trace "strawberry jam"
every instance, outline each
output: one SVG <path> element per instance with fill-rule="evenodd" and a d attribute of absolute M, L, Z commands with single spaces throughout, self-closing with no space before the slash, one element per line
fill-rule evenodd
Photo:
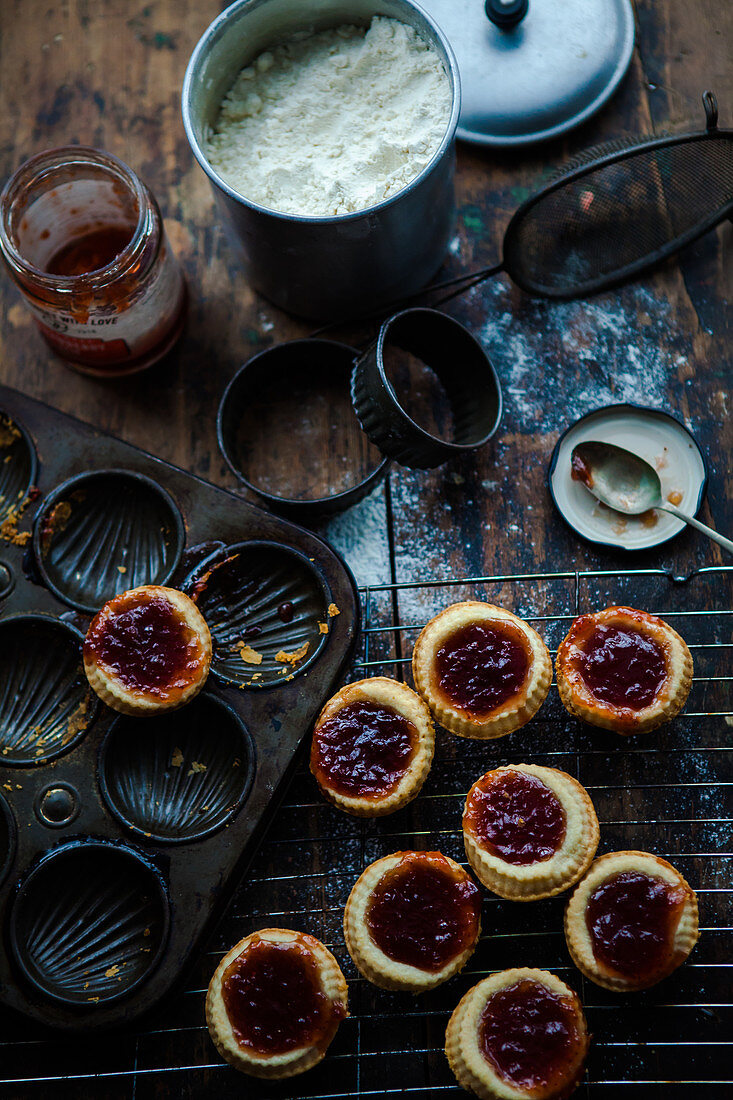
<path fill-rule="evenodd" d="M 439 971 L 474 943 L 478 934 L 481 904 L 479 889 L 465 872 L 457 873 L 442 854 L 435 852 L 405 852 L 397 865 L 385 874 L 374 889 L 366 913 L 366 922 L 371 938 L 385 955 L 397 962 L 432 972 Z"/>
<path fill-rule="evenodd" d="M 507 622 L 496 623 L 472 623 L 459 629 L 445 641 L 436 656 L 436 670 L 439 687 L 452 704 L 477 717 L 485 716 L 517 694 L 524 683 L 529 666 L 529 658 L 524 637 L 516 627 Z"/>
<path fill-rule="evenodd" d="M 511 770 L 490 773 L 472 787 L 468 797 L 464 817 L 464 825 L 480 844 L 497 857 L 513 865 L 525 865 L 546 860 L 553 856 L 563 843 L 566 830 L 565 814 L 561 803 L 552 791 L 535 775 Z"/>
<path fill-rule="evenodd" d="M 360 700 L 341 707 L 335 714 L 315 730 L 311 756 L 311 770 L 320 783 L 347 797 L 380 797 L 391 791 L 402 778 L 416 751 L 419 733 L 414 725 L 390 707 L 367 700 Z"/>
<path fill-rule="evenodd" d="M 540 982 L 524 979 L 495 993 L 488 1001 L 480 1018 L 478 1033 L 479 1047 L 486 1059 L 502 1077 L 516 1087 L 529 1090 L 539 1088 L 562 1090 L 561 1095 L 568 1095 L 563 1087 L 574 1083 L 580 1070 L 579 1057 L 586 1043 L 579 1028 L 577 1012 L 571 999 L 554 994 Z"/>
<path fill-rule="evenodd" d="M 666 662 L 663 650 L 653 638 L 627 627 L 598 625 L 582 646 L 579 653 L 579 668 L 583 679 L 595 698 L 610 706 L 638 711 L 652 704 L 666 676 Z"/>
<path fill-rule="evenodd" d="M 658 878 L 634 871 L 618 873 L 596 888 L 589 897 L 585 913 L 586 924 L 596 958 L 611 969 L 628 976 L 641 976 L 652 973 L 664 966 L 670 956 L 676 929 L 687 894 L 685 887 L 668 883 Z"/>
<path fill-rule="evenodd" d="M 195 632 L 188 627 L 165 597 L 141 592 L 124 593 L 108 602 L 91 623 L 84 645 L 85 657 L 98 660 L 128 688 L 159 696 L 166 696 L 173 690 L 187 686 L 196 673 L 201 654 L 200 642 Z"/>
<path fill-rule="evenodd" d="M 304 1046 L 315 1046 L 330 1039 L 334 1025 L 345 1016 L 345 1007 L 339 1002 L 334 1002 L 322 991 L 316 959 L 306 945 L 296 940 L 276 943 L 255 938 L 241 955 L 226 968 L 222 982 L 222 998 L 234 1034 L 240 1045 L 264 1056 L 279 1055 Z"/>

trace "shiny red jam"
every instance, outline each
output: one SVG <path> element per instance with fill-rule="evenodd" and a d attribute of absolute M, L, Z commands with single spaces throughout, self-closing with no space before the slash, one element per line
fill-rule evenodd
<path fill-rule="evenodd" d="M 469 794 L 464 815 L 464 826 L 480 844 L 493 855 L 513 865 L 525 865 L 550 859 L 564 842 L 566 828 L 565 812 L 561 803 L 554 793 L 534 775 L 512 770 L 493 773 L 474 784 Z"/>
<path fill-rule="evenodd" d="M 591 892 L 586 908 L 585 918 L 595 957 L 602 963 L 621 974 L 635 977 L 653 973 L 664 966 L 670 955 L 677 926 L 687 895 L 684 885 L 672 885 L 658 878 L 634 871 L 616 874 Z"/>
<path fill-rule="evenodd" d="M 466 872 L 457 873 L 442 854 L 435 852 L 406 852 L 399 863 L 382 877 L 373 891 L 365 916 L 370 936 L 382 952 L 394 961 L 431 972 L 438 972 L 475 942 L 478 933 L 481 905 L 480 892 Z"/>
<path fill-rule="evenodd" d="M 197 634 L 191 630 L 164 596 L 144 593 L 124 593 L 107 603 L 91 623 L 84 645 L 85 658 L 97 660 L 108 669 L 128 688 L 159 696 L 167 696 L 171 691 L 186 687 L 196 675 L 201 655 L 201 646 Z"/>
<path fill-rule="evenodd" d="M 418 731 L 414 725 L 390 707 L 367 700 L 360 700 L 344 706 L 317 728 L 314 734 L 311 756 L 311 770 L 321 784 L 346 797 L 378 797 L 388 794 L 397 785 L 413 759 L 418 744 Z"/>
<path fill-rule="evenodd" d="M 503 1078 L 516 1087 L 529 1090 L 540 1087 L 561 1089 L 571 1076 L 574 1081 L 580 1046 L 583 1042 L 574 1005 L 570 998 L 558 996 L 537 981 L 524 979 L 495 993 L 488 1001 L 480 1018 L 478 1033 L 479 1047 L 485 1058 Z"/>
<path fill-rule="evenodd" d="M 71 240 L 55 253 L 44 268 L 49 274 L 65 276 L 79 276 L 105 267 L 115 259 L 131 241 L 135 231 L 135 226 L 123 227 L 110 225 L 98 227 Z"/>
<path fill-rule="evenodd" d="M 240 1045 L 264 1056 L 273 1056 L 306 1046 L 316 1046 L 324 1040 L 328 1040 L 335 1023 L 345 1016 L 345 1007 L 339 1002 L 334 1002 L 322 991 L 317 963 L 307 946 L 297 940 L 277 943 L 254 938 L 242 954 L 227 967 L 222 980 L 222 998 L 234 1034 Z"/>
<path fill-rule="evenodd" d="M 663 650 L 653 638 L 627 627 L 598 625 L 579 649 L 579 667 L 583 680 L 595 698 L 601 702 L 614 707 L 641 710 L 652 704 L 666 676 L 666 660 Z"/>
<path fill-rule="evenodd" d="M 511 623 L 472 623 L 459 629 L 444 642 L 436 656 L 437 681 L 441 690 L 452 704 L 476 717 L 486 716 L 518 693 L 524 684 L 529 666 L 529 658 L 524 637 Z"/>

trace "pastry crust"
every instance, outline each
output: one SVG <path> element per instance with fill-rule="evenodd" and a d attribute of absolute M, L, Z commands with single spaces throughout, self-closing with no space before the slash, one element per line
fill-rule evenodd
<path fill-rule="evenodd" d="M 547 695 L 552 677 L 552 663 L 547 647 L 535 630 L 517 616 L 494 605 L 477 601 L 467 601 L 451 605 L 430 621 L 420 633 L 413 651 L 412 668 L 416 687 L 439 723 L 456 735 L 473 739 L 494 739 L 510 733 L 526 724 L 540 708 Z M 493 624 L 507 624 L 525 649 L 529 665 L 520 690 L 483 716 L 474 715 L 451 702 L 439 686 L 436 673 L 436 659 L 441 646 L 461 628 L 474 624 Z"/>
<path fill-rule="evenodd" d="M 347 985 L 343 974 L 335 958 L 319 940 L 307 934 L 285 929 L 268 928 L 250 934 L 239 942 L 223 957 L 209 983 L 205 1007 L 207 1025 L 213 1042 L 222 1058 L 237 1070 L 259 1078 L 278 1079 L 290 1077 L 304 1072 L 322 1060 L 337 1031 L 341 1019 L 347 1016 Z M 233 1031 L 222 995 L 223 976 L 228 966 L 244 953 L 252 942 L 259 939 L 275 943 L 297 942 L 308 949 L 317 964 L 321 989 L 337 1010 L 328 1031 L 318 1043 L 297 1048 L 281 1054 L 262 1055 L 240 1044 Z"/>
<path fill-rule="evenodd" d="M 145 585 L 122 593 L 105 603 L 90 624 L 83 652 L 84 669 L 90 686 L 106 705 L 123 714 L 134 716 L 147 716 L 179 708 L 192 700 L 201 690 L 208 676 L 212 652 L 211 636 L 205 620 L 192 600 L 181 591 L 163 586 Z M 175 619 L 192 633 L 192 659 L 187 670 L 185 683 L 150 692 L 129 686 L 98 657 L 90 640 L 95 631 L 101 629 L 124 607 L 131 597 L 139 597 L 142 604 L 145 599 L 166 601 Z"/>
<path fill-rule="evenodd" d="M 417 992 L 423 992 L 442 984 L 460 971 L 474 952 L 480 935 L 480 916 L 477 922 L 475 937 L 463 951 L 456 955 L 438 971 L 428 971 L 393 959 L 384 953 L 371 937 L 366 919 L 366 913 L 374 890 L 385 875 L 399 865 L 403 857 L 440 856 L 459 881 L 471 881 L 470 876 L 457 862 L 439 853 L 398 852 L 381 858 L 367 867 L 352 888 L 344 913 L 344 935 L 347 948 L 356 967 L 369 981 L 384 989 Z"/>
<path fill-rule="evenodd" d="M 433 758 L 435 737 L 433 722 L 429 711 L 423 700 L 405 684 L 387 677 L 376 677 L 358 681 L 341 688 L 324 706 L 315 725 L 311 749 L 310 768 L 324 797 L 345 812 L 358 817 L 375 817 L 391 814 L 417 796 L 429 772 Z M 318 764 L 319 733 L 324 723 L 331 719 L 344 707 L 360 701 L 375 703 L 392 709 L 414 726 L 418 735 L 414 753 L 398 782 L 386 793 L 360 796 L 344 794 L 333 787 Z"/>
<path fill-rule="evenodd" d="M 575 620 L 558 650 L 556 661 L 556 677 L 561 700 L 569 712 L 587 723 L 625 735 L 647 732 L 675 717 L 683 707 L 688 697 L 692 681 L 693 665 L 691 654 L 684 640 L 671 626 L 659 617 L 628 607 L 612 606 L 596 613 L 583 615 Z M 615 706 L 597 699 L 583 678 L 579 665 L 579 658 L 584 643 L 598 626 L 617 626 L 635 631 L 653 640 L 663 650 L 666 668 L 666 675 L 651 704 L 641 709 Z"/>
<path fill-rule="evenodd" d="M 558 978 L 548 971 L 530 968 L 515 968 L 496 973 L 484 979 L 466 993 L 452 1014 L 446 1032 L 446 1054 L 451 1068 L 461 1086 L 484 1100 L 564 1100 L 576 1087 L 582 1076 L 589 1043 L 587 1027 L 581 1004 L 576 994 Z M 479 1045 L 479 1027 L 483 1011 L 490 998 L 503 989 L 525 980 L 540 983 L 554 995 L 565 998 L 572 1003 L 579 1037 L 576 1050 L 568 1061 L 567 1072 L 558 1086 L 524 1088 L 512 1084 L 498 1073 L 494 1066 L 484 1057 Z"/>
<path fill-rule="evenodd" d="M 564 924 L 567 946 L 574 963 L 583 974 L 598 986 L 617 992 L 635 991 L 651 987 L 669 975 L 686 960 L 699 938 L 697 896 L 682 875 L 667 861 L 649 853 L 631 850 L 606 854 L 598 858 L 570 897 L 565 911 Z M 654 971 L 636 979 L 615 971 L 596 958 L 585 918 L 588 900 L 595 889 L 619 873 L 635 871 L 685 889 L 686 897 L 680 912 L 668 959 Z"/>
<path fill-rule="evenodd" d="M 565 835 L 559 848 L 547 859 L 525 864 L 513 864 L 494 854 L 475 836 L 468 822 L 465 808 L 463 819 L 464 844 L 469 863 L 483 885 L 506 900 L 533 901 L 562 893 L 581 878 L 593 860 L 599 841 L 599 824 L 593 804 L 585 788 L 566 772 L 546 767 L 522 763 L 499 768 L 488 772 L 473 785 L 467 799 L 467 806 L 474 788 L 511 771 L 532 775 L 541 781 L 556 797 L 563 807 L 565 818 Z"/>

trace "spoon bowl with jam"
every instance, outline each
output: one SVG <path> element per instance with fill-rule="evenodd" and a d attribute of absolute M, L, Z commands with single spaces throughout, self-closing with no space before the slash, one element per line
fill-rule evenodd
<path fill-rule="evenodd" d="M 656 470 L 638 455 L 616 445 L 598 441 L 587 440 L 574 447 L 571 458 L 573 479 L 581 482 L 604 505 L 626 515 L 639 515 L 653 509 L 666 511 L 703 533 L 733 554 L 733 542 L 663 498 L 660 479 Z"/>

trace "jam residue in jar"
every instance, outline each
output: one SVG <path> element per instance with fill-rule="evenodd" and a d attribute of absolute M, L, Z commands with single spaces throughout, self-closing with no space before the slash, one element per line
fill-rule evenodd
<path fill-rule="evenodd" d="M 527 645 L 519 630 L 507 622 L 472 623 L 459 629 L 443 643 L 436 656 L 436 670 L 439 687 L 452 704 L 477 717 L 487 715 L 518 693 L 525 681 L 529 665 Z"/>
<path fill-rule="evenodd" d="M 387 794 L 398 784 L 411 762 L 417 749 L 418 731 L 410 721 L 388 706 L 368 700 L 359 700 L 342 707 L 316 730 L 312 745 L 311 768 L 314 774 L 323 784 L 348 797 L 378 797 Z"/>
<path fill-rule="evenodd" d="M 586 924 L 596 958 L 608 967 L 624 975 L 635 976 L 651 974 L 663 966 L 669 957 L 681 911 L 688 896 L 686 888 L 640 872 L 630 871 L 617 874 L 596 888 L 589 897 L 585 912 Z"/>
<path fill-rule="evenodd" d="M 457 873 L 442 854 L 435 852 L 405 852 L 397 865 L 385 874 L 374 889 L 365 916 L 370 936 L 382 952 L 394 961 L 432 972 L 438 972 L 474 942 L 478 933 L 481 904 L 480 892 L 466 872 Z"/>
<path fill-rule="evenodd" d="M 583 679 L 595 698 L 601 702 L 614 707 L 641 710 L 652 704 L 667 674 L 666 661 L 663 650 L 654 639 L 629 627 L 613 625 L 597 625 L 579 650 L 579 667 Z"/>
<path fill-rule="evenodd" d="M 550 859 L 561 846 L 565 838 L 566 824 L 564 809 L 555 794 L 537 776 L 509 769 L 477 782 L 469 793 L 464 816 L 464 826 L 492 854 L 513 865 L 525 865 Z"/>
<path fill-rule="evenodd" d="M 582 1040 L 575 1008 L 571 999 L 554 994 L 540 982 L 524 979 L 495 993 L 488 1001 L 480 1018 L 478 1033 L 479 1047 L 487 1061 L 495 1067 L 499 1074 L 516 1087 L 526 1089 L 552 1086 L 561 1087 L 568 1074 L 577 1064 L 577 1057 Z"/>
<path fill-rule="evenodd" d="M 201 649 L 198 637 L 179 616 L 165 596 L 143 593 L 124 593 L 109 602 L 93 620 L 86 638 L 84 648 L 85 656 L 97 659 L 118 677 L 128 688 L 159 696 L 166 696 L 172 691 L 189 685 L 198 665 Z"/>
<path fill-rule="evenodd" d="M 45 265 L 45 270 L 50 274 L 65 276 L 77 276 L 101 269 L 111 263 L 124 249 L 130 242 L 135 231 L 135 226 L 124 227 L 113 225 L 100 226 L 74 238 L 58 250 Z"/>
<path fill-rule="evenodd" d="M 0 195 L 0 252 L 21 291 L 41 333 L 51 348 L 76 369 L 93 375 L 117 377 L 145 369 L 168 354 L 183 330 L 187 294 L 182 272 L 168 244 L 160 211 L 153 195 L 133 171 L 115 157 L 102 151 L 77 145 L 48 150 L 31 158 L 15 172 Z"/>
<path fill-rule="evenodd" d="M 334 1002 L 322 991 L 317 962 L 305 944 L 298 941 L 275 942 L 254 938 L 244 952 L 226 968 L 222 981 L 222 999 L 235 1036 L 241 1045 L 265 1056 L 273 1056 L 306 1046 L 315 1046 L 327 1037 L 334 1024 L 345 1016 L 345 1010 L 340 1001 Z"/>

